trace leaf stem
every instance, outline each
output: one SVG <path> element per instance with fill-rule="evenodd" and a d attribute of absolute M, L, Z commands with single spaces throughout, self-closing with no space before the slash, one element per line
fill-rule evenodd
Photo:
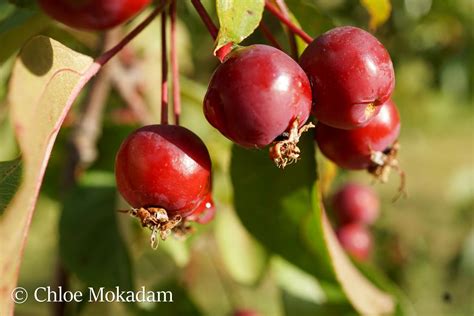
<path fill-rule="evenodd" d="M 170 19 L 171 23 L 170 38 L 170 46 L 171 44 L 170 52 L 171 64 L 172 72 L 171 70 L 172 86 L 173 109 L 175 124 L 179 125 L 181 109 L 180 89 L 179 68 L 178 54 L 177 50 L 176 35 L 176 26 L 177 4 L 177 0 L 172 0 L 169 10 Z"/>
<path fill-rule="evenodd" d="M 204 23 L 213 39 L 215 40 L 217 37 L 218 33 L 218 29 L 217 27 L 214 23 L 206 10 L 202 4 L 200 0 L 191 0 L 192 3 L 196 10 L 200 16 L 203 23 Z"/>
<path fill-rule="evenodd" d="M 305 42 L 309 44 L 313 41 L 313 38 L 296 25 L 290 20 L 281 12 L 268 0 L 265 1 L 265 6 L 266 10 L 276 17 L 278 19 L 287 26 L 290 30 L 292 32 L 302 38 Z"/>
<path fill-rule="evenodd" d="M 162 50 L 161 55 L 162 78 L 161 85 L 161 124 L 168 124 L 168 70 L 167 47 L 167 40 L 166 31 L 167 33 L 166 20 L 167 14 L 164 10 L 161 15 L 161 46 Z"/>

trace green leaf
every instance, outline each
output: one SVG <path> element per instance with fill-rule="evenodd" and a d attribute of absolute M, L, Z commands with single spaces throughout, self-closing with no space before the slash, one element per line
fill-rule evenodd
<path fill-rule="evenodd" d="M 316 181 L 316 165 L 314 157 L 314 145 L 308 134 L 304 136 L 300 145 L 302 152 L 302 159 L 295 164 L 288 167 L 283 170 L 276 168 L 269 158 L 266 150 L 247 150 L 240 147 L 234 146 L 232 151 L 231 174 L 234 190 L 234 202 L 236 210 L 246 228 L 270 250 L 283 256 L 284 258 L 310 273 L 317 276 L 334 281 L 334 276 L 329 264 L 329 255 L 324 249 L 324 241 L 322 233 L 315 233 L 314 243 L 319 245 L 314 246 L 323 250 L 314 254 L 318 262 L 327 263 L 315 265 L 313 256 L 308 254 L 308 247 L 306 239 L 306 222 L 312 215 L 313 204 L 312 200 Z"/>
<path fill-rule="evenodd" d="M 264 249 L 252 238 L 241 224 L 235 214 L 232 210 L 219 207 L 215 228 L 215 235 L 220 254 L 229 274 L 240 283 L 252 285 L 256 283 L 261 278 L 267 267 L 267 257 Z"/>
<path fill-rule="evenodd" d="M 311 133 L 306 133 L 299 145 L 302 152 L 301 160 L 283 170 L 277 169 L 271 162 L 266 151 L 251 151 L 234 146 L 232 154 L 231 173 L 234 190 L 234 203 L 238 214 L 247 229 L 272 252 L 280 255 L 290 262 L 326 282 L 338 283 L 355 310 L 361 314 L 391 314 L 395 307 L 393 298 L 372 284 L 354 267 L 338 242 L 326 216 L 316 188 L 316 168 L 314 146 Z"/>
<path fill-rule="evenodd" d="M 23 175 L 20 187 L 0 219 L 0 240 L 8 242 L 2 242 L 2 256 L 0 256 L 0 269 L 2 273 L 0 280 L 0 286 L 3 290 L 0 294 L 0 315 L 12 314 L 13 306 L 10 294 L 17 283 L 19 267 L 21 262 L 23 250 L 46 167 L 50 156 L 53 145 L 62 123 L 73 101 L 71 94 L 76 87 L 81 87 L 82 74 L 89 68 L 93 61 L 90 57 L 85 56 L 73 51 L 59 43 L 46 37 L 41 36 L 32 39 L 24 46 L 20 55 L 15 61 L 9 86 L 8 102 L 12 125 L 15 129 L 18 143 L 22 156 Z"/>
<path fill-rule="evenodd" d="M 20 184 L 21 176 L 21 160 L 20 158 L 10 161 L 0 162 L 0 214 L 3 212 L 17 191 Z"/>
<path fill-rule="evenodd" d="M 113 174 L 92 173 L 73 190 L 64 203 L 64 207 L 59 226 L 59 245 L 61 256 L 68 270 L 76 274 L 80 280 L 91 286 L 99 287 L 103 286 L 111 288 L 117 286 L 125 290 L 132 289 L 132 276 L 130 259 L 123 240 L 119 233 L 116 217 L 118 213 L 115 207 L 116 192 Z"/>
<path fill-rule="evenodd" d="M 373 32 L 381 25 L 387 21 L 390 16 L 391 12 L 391 4 L 390 0 L 360 0 L 361 4 L 368 12 L 370 16 L 369 27 Z"/>
<path fill-rule="evenodd" d="M 37 1 L 25 0 L 8 0 L 8 2 L 15 6 L 22 8 L 35 9 L 39 6 L 38 5 Z"/>
<path fill-rule="evenodd" d="M 50 20 L 45 16 L 42 13 L 24 9 L 15 10 L 0 22 L 0 43 L 2 43 L 2 48 L 0 51 L 0 64 L 2 64 L 10 57 L 32 36 L 38 34 L 49 26 Z"/>
<path fill-rule="evenodd" d="M 217 0 L 216 5 L 217 13 L 219 20 L 220 27 L 214 52 L 225 45 L 231 42 L 235 44 L 238 44 L 254 32 L 261 21 L 264 7 L 264 0 Z"/>

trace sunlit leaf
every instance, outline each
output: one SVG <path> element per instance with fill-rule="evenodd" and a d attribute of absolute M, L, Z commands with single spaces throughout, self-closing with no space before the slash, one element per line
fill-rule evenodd
<path fill-rule="evenodd" d="M 238 44 L 251 34 L 258 26 L 262 17 L 264 6 L 264 0 L 217 0 L 216 7 L 220 26 L 215 49 L 215 53 L 220 48 L 229 43 Z"/>
<path fill-rule="evenodd" d="M 391 4 L 390 0 L 360 0 L 362 5 L 366 8 L 370 16 L 369 26 L 371 30 L 375 30 L 381 25 L 387 21 L 390 16 L 391 12 Z"/>
<path fill-rule="evenodd" d="M 22 154 L 23 177 L 19 189 L 1 217 L 0 226 L 0 240 L 9 240 L 2 244 L 2 250 L 0 258 L 0 269 L 2 273 L 0 280 L 0 286 L 3 290 L 0 295 L 0 315 L 6 315 L 11 314 L 13 303 L 10 297 L 11 290 L 15 287 L 26 238 L 45 170 L 56 136 L 73 100 L 70 96 L 75 87 L 80 84 L 81 74 L 85 72 L 92 63 L 92 59 L 88 57 L 75 52 L 55 41 L 46 37 L 41 36 L 33 39 L 26 44 L 15 63 L 10 84 L 8 97 L 12 124 L 15 128 L 18 142 Z"/>

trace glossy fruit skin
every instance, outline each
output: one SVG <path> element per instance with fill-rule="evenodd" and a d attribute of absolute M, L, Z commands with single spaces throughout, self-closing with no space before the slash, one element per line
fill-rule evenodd
<path fill-rule="evenodd" d="M 390 100 L 381 106 L 381 109 L 377 116 L 370 121 L 365 127 L 349 130 L 339 129 L 318 123 L 315 130 L 315 139 L 321 152 L 340 167 L 348 169 L 365 169 L 372 165 L 371 156 L 372 151 L 383 151 L 393 144 L 399 135 L 400 129 L 400 119 L 398 111 L 393 101 Z"/>
<path fill-rule="evenodd" d="M 357 260 L 364 261 L 368 259 L 372 250 L 372 236 L 368 229 L 364 226 L 358 223 L 352 223 L 341 226 L 336 232 L 336 234 L 340 243 L 347 253 L 348 253 Z"/>
<path fill-rule="evenodd" d="M 200 204 L 193 212 L 193 213 L 186 217 L 189 221 L 194 221 L 200 224 L 206 224 L 210 222 L 214 219 L 216 211 L 215 204 L 210 193 L 205 198 Z"/>
<path fill-rule="evenodd" d="M 133 208 L 161 207 L 165 209 L 169 216 L 180 215 L 184 217 L 192 213 L 208 195 L 211 187 L 211 162 L 209 154 L 204 144 L 197 135 L 183 127 L 171 125 L 150 125 L 138 129 L 128 136 L 122 144 L 116 156 L 115 172 L 118 191 Z"/>
<path fill-rule="evenodd" d="M 395 83 L 395 77 L 392 62 L 386 48 L 373 36 L 364 30 L 350 26 L 335 28 L 323 34 L 317 38 L 306 48 L 301 57 L 300 64 L 307 74 L 311 82 L 313 94 L 313 113 L 318 120 L 327 125 L 343 129 L 350 129 L 366 125 L 379 111 L 379 106 L 389 99 L 394 89 Z"/>
<path fill-rule="evenodd" d="M 311 90 L 308 78 L 299 65 L 290 57 L 283 52 L 273 47 L 265 45 L 252 45 L 247 47 L 239 48 L 230 53 L 224 63 L 218 66 L 211 79 L 204 101 L 204 113 L 209 123 L 217 129 L 225 136 L 241 146 L 248 148 L 261 148 L 268 145 L 289 128 L 294 119 L 298 118 L 300 127 L 306 122 L 310 114 L 311 106 Z"/>
<path fill-rule="evenodd" d="M 353 222 L 357 222 L 361 224 L 370 225 L 374 223 L 379 216 L 380 208 L 380 201 L 378 195 L 371 187 L 355 183 L 347 183 L 336 192 L 333 197 L 333 208 L 340 224 L 345 224 Z"/>
<path fill-rule="evenodd" d="M 64 24 L 74 28 L 89 30 L 103 30 L 111 28 L 125 22 L 135 15 L 151 2 L 150 0 L 39 0 L 38 2 L 43 10 L 54 19 Z"/>

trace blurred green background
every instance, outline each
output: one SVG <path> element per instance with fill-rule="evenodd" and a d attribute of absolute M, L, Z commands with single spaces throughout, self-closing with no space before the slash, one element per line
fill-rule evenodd
<path fill-rule="evenodd" d="M 473 29 L 474 3 L 470 0 L 394 0 L 390 19 L 374 33 L 392 55 L 396 73 L 396 88 L 394 99 L 401 113 L 402 123 L 400 160 L 407 177 L 408 198 L 391 203 L 399 181 L 394 173 L 389 184 L 375 186 L 382 199 L 382 216 L 373 228 L 375 248 L 370 264 L 382 271 L 401 289 L 418 315 L 474 315 L 474 193 Z M 213 43 L 188 0 L 179 3 L 179 54 L 182 76 L 183 125 L 201 136 L 210 150 L 214 166 L 214 195 L 217 206 L 217 217 L 211 224 L 197 227 L 197 233 L 184 242 L 168 239 L 156 252 L 148 248 L 148 234 L 131 218 L 119 215 L 109 223 L 114 227 L 81 227 L 81 219 L 72 222 L 65 214 L 81 217 L 93 215 L 101 209 L 79 210 L 71 201 L 77 192 L 66 192 L 62 186 L 68 155 L 68 146 L 75 115 L 70 115 L 70 123 L 61 131 L 53 152 L 32 224 L 18 284 L 31 291 L 37 287 L 56 284 L 62 266 L 59 254 L 67 255 L 75 251 L 61 235 L 89 234 L 118 229 L 126 243 L 134 268 L 135 285 L 161 289 L 173 289 L 175 303 L 132 307 L 121 304 L 79 304 L 66 306 L 68 314 L 95 315 L 159 314 L 164 315 L 229 315 L 237 308 L 251 308 L 265 315 L 345 315 L 348 309 L 329 288 L 277 256 L 272 256 L 247 233 L 232 208 L 232 190 L 229 175 L 230 143 L 207 123 L 202 113 L 202 100 L 209 79 L 218 62 L 212 55 Z M 353 25 L 368 29 L 369 15 L 359 1 L 341 0 L 288 0 L 288 5 L 304 29 L 313 37 L 337 25 Z M 112 178 L 114 155 L 123 138 L 140 124 L 123 111 L 126 105 L 117 88 L 113 88 L 108 99 L 102 134 L 98 144 L 99 156 L 85 176 L 85 183 L 104 182 L 114 187 Z M 160 24 L 158 19 L 131 44 L 135 58 L 126 75 L 138 77 L 145 101 L 156 119 L 159 113 L 160 51 L 159 35 Z M 15 37 L 21 41 L 39 32 L 52 37 L 76 50 L 95 57 L 98 35 L 69 30 L 34 11 L 21 22 L 29 27 L 19 30 Z M 6 103 L 9 76 L 14 58 L 1 57 L 0 84 L 0 161 L 15 158 L 17 151 L 8 118 Z M 349 179 L 369 184 L 372 180 L 366 173 L 339 171 L 331 183 L 328 195 Z M 15 315 L 51 315 L 52 305 L 29 302 L 17 306 Z M 264 19 L 287 50 L 285 34 L 275 19 L 265 13 Z M 14 7 L 6 3 L 0 3 L 0 31 L 14 11 Z M 68 275 L 71 289 L 82 289 L 89 284 L 73 273 Z M 96 263 L 99 268 L 112 269 L 117 256 L 112 255 L 105 261 Z M 258 30 L 243 44 L 266 41 Z M 318 158 L 321 174 L 331 172 L 323 157 Z M 213 14 L 213 1 L 202 1 Z M 80 99 L 72 110 L 77 115 L 81 103 Z M 105 245 L 105 252 L 115 253 Z M 119 199 L 117 208 L 125 204 Z M 118 199 L 112 190 L 112 199 Z"/>

